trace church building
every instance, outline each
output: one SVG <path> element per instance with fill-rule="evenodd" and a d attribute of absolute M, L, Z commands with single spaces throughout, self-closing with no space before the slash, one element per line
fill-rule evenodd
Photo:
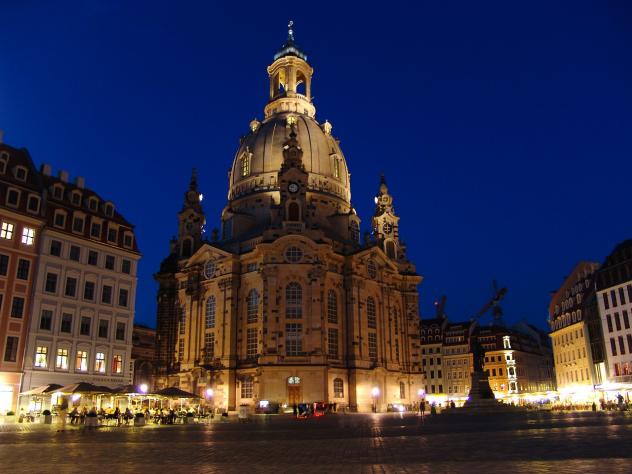
<path fill-rule="evenodd" d="M 422 278 L 407 258 L 399 233 L 399 221 L 384 176 L 379 183 L 370 232 L 360 239 L 360 220 L 351 203 L 350 176 L 345 158 L 329 122 L 317 123 L 312 98 L 312 70 L 303 51 L 296 45 L 290 23 L 288 38 L 268 68 L 270 96 L 261 121 L 253 120 L 236 153 L 229 176 L 228 201 L 221 215 L 221 231 L 212 231 L 209 240 L 202 231 L 206 222 L 195 172 L 184 198 L 177 237 L 171 243 L 171 253 L 162 263 L 158 273 L 157 348 L 157 386 L 176 386 L 204 397 L 212 389 L 214 407 L 231 411 L 244 404 L 260 406 L 270 403 L 290 406 L 296 403 L 323 401 L 356 411 L 386 410 L 389 405 L 411 405 L 418 402 L 423 383 L 420 363 L 418 289 Z"/>

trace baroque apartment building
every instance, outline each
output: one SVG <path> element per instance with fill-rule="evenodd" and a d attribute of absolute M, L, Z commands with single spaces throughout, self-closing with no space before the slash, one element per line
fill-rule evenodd
<path fill-rule="evenodd" d="M 73 182 L 69 181 L 67 172 L 61 171 L 58 176 L 52 176 L 50 165 L 43 165 L 40 174 L 43 192 L 45 225 L 39 240 L 39 258 L 32 292 L 33 298 L 32 314 L 25 358 L 22 391 L 53 383 L 65 385 L 82 381 L 110 387 L 131 383 L 133 366 L 131 359 L 132 336 L 136 288 L 136 276 L 139 254 L 132 226 L 116 209 L 114 203 L 104 199 L 86 186 L 83 178 L 79 177 Z"/>
<path fill-rule="evenodd" d="M 595 385 L 602 383 L 606 376 L 603 355 L 603 339 L 601 326 L 595 306 L 594 283 L 595 273 L 599 267 L 599 263 L 582 261 L 577 264 L 571 273 L 567 276 L 558 290 L 553 293 L 549 307 L 549 315 L 550 337 L 552 342 L 557 388 L 563 400 L 581 401 L 590 398 Z M 597 324 L 592 323 L 596 320 Z"/>
<path fill-rule="evenodd" d="M 38 249 L 44 224 L 40 183 L 40 179 L 29 153 L 23 149 L 16 149 L 5 144 L 0 141 L 0 415 L 15 409 L 22 384 L 23 364 L 33 299 L 32 287 L 37 270 Z"/>
<path fill-rule="evenodd" d="M 230 411 L 243 404 L 263 406 L 271 402 L 288 405 L 303 402 L 326 401 L 361 411 L 382 410 L 392 403 L 413 404 L 422 386 L 419 346 L 418 284 L 423 280 L 407 257 L 399 235 L 399 222 L 384 178 L 375 197 L 375 212 L 371 222 L 372 234 L 360 242 L 360 220 L 351 203 L 350 174 L 342 150 L 329 122 L 317 123 L 312 98 L 312 69 L 305 54 L 296 46 L 291 29 L 287 40 L 268 68 L 269 96 L 262 121 L 253 120 L 236 153 L 229 175 L 228 202 L 221 215 L 221 232 L 212 232 L 210 240 L 203 239 L 202 230 L 205 220 L 194 175 L 179 216 L 179 233 L 155 277 L 159 283 L 157 323 L 158 385 L 175 385 L 203 396 L 211 388 L 215 406 Z"/>
<path fill-rule="evenodd" d="M 619 389 L 632 391 L 632 240 L 626 240 L 615 247 L 595 275 L 597 298 L 606 354 L 608 380 L 605 389 Z"/>

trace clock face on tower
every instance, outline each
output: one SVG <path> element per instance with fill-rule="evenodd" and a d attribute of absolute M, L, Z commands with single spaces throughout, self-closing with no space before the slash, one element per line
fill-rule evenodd
<path fill-rule="evenodd" d="M 384 223 L 382 229 L 384 234 L 389 234 L 391 233 L 393 229 L 391 224 L 389 223 Z"/>
<path fill-rule="evenodd" d="M 291 182 L 288 186 L 288 188 L 289 192 L 294 193 L 298 192 L 299 188 L 298 184 L 294 182 Z"/>

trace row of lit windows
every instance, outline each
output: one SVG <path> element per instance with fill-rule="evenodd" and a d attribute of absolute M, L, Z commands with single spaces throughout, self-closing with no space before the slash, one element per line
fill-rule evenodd
<path fill-rule="evenodd" d="M 572 344 L 574 340 L 583 339 L 584 335 L 583 332 L 583 328 L 580 328 L 573 331 L 569 331 L 564 334 L 555 336 L 552 337 L 554 347 L 567 345 L 568 344 Z"/>
<path fill-rule="evenodd" d="M 564 351 L 557 354 L 557 364 L 567 363 L 579 359 L 586 358 L 586 351 L 585 347 L 581 347 L 581 352 L 579 348 L 577 350 L 577 356 L 574 348 L 569 351 Z"/>
<path fill-rule="evenodd" d="M 58 348 L 54 361 L 54 368 L 57 370 L 62 370 L 66 371 L 71 370 L 70 360 L 70 349 L 66 348 Z M 37 346 L 34 361 L 34 367 L 41 369 L 46 369 L 50 367 L 49 358 L 49 346 Z M 86 350 L 76 350 L 74 369 L 77 372 L 88 372 L 89 368 L 89 352 Z M 106 354 L 103 352 L 96 352 L 94 362 L 93 371 L 97 373 L 106 374 Z M 112 356 L 111 369 L 111 374 L 123 374 L 123 357 L 120 353 Z"/>
<path fill-rule="evenodd" d="M 590 380 L 588 370 L 587 368 L 581 369 L 572 370 L 561 373 L 561 379 L 562 383 L 566 383 L 567 384 Z"/>
<path fill-rule="evenodd" d="M 3 221 L 0 226 L 0 239 L 12 240 L 16 231 L 16 226 L 9 222 Z M 20 240 L 22 244 L 30 246 L 34 244 L 35 238 L 35 229 L 26 226 L 22 228 L 21 238 Z"/>
<path fill-rule="evenodd" d="M 67 259 L 81 263 L 84 263 L 82 257 L 85 253 L 79 245 L 69 244 Z M 62 242 L 58 240 L 53 239 L 50 241 L 49 252 L 50 256 L 62 257 L 64 254 L 64 246 Z M 87 255 L 85 261 L 88 265 L 97 266 L 99 265 L 99 252 L 88 249 Z M 114 271 L 116 266 L 116 257 L 113 255 L 106 254 L 103 261 L 104 268 Z M 127 274 L 131 274 L 131 268 L 132 262 L 128 259 L 121 259 L 120 266 L 121 273 Z"/>

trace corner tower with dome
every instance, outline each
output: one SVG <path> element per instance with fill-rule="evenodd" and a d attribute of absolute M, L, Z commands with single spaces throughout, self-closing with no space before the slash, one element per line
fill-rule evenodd
<path fill-rule="evenodd" d="M 289 406 L 296 403 L 324 401 L 356 411 L 385 410 L 389 404 L 416 404 L 422 384 L 419 348 L 418 284 L 423 280 L 407 257 L 399 239 L 398 220 L 383 177 L 377 195 L 371 233 L 360 239 L 360 219 L 351 204 L 350 176 L 346 160 L 328 122 L 317 123 L 311 94 L 313 69 L 295 42 L 291 27 L 287 40 L 268 68 L 269 96 L 263 119 L 250 121 L 248 134 L 242 138 L 230 171 L 228 201 L 221 214 L 221 230 L 202 240 L 200 232 L 205 220 L 194 173 L 179 217 L 179 233 L 155 277 L 159 281 L 157 327 L 158 386 L 173 386 L 205 396 L 212 389 L 214 407 L 233 411 L 239 406 L 272 403 Z"/>

